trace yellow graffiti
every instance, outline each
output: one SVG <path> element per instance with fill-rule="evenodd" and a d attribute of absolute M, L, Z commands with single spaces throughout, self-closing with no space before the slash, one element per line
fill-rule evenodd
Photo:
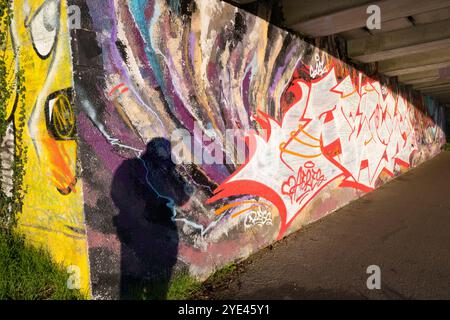
<path fill-rule="evenodd" d="M 59 94 L 56 98 L 53 106 L 52 119 L 54 119 L 54 125 L 55 131 L 58 137 L 62 139 L 68 139 L 72 136 L 75 129 L 75 117 L 72 108 L 71 104 L 67 96 L 63 94 Z"/>
<path fill-rule="evenodd" d="M 65 1 L 47 0 L 14 0 L 12 4 L 14 15 L 10 31 L 11 39 L 7 57 L 13 75 L 19 69 L 24 71 L 25 85 L 25 98 L 22 106 L 25 111 L 24 118 L 13 110 L 15 96 L 8 103 L 8 109 L 15 122 L 23 121 L 25 124 L 21 143 L 27 150 L 23 182 L 26 190 L 23 209 L 19 217 L 18 227 L 32 244 L 47 247 L 54 259 L 68 267 L 75 266 L 80 270 L 80 287 L 86 295 L 90 296 L 90 285 L 87 246 L 87 240 L 83 210 L 82 180 L 77 178 L 76 170 L 77 156 L 77 144 L 73 137 L 75 130 L 75 116 L 70 100 L 70 93 L 73 85 L 70 40 L 67 19 L 67 5 Z"/>
<path fill-rule="evenodd" d="M 279 148 L 282 153 L 286 153 L 303 158 L 307 158 L 307 159 L 319 157 L 321 156 L 321 153 L 319 153 L 311 155 L 303 154 L 299 153 L 286 149 L 286 143 L 284 142 L 279 145 Z"/>
<path fill-rule="evenodd" d="M 225 205 L 220 208 L 216 210 L 215 209 L 215 214 L 218 215 L 219 215 L 231 208 L 235 208 L 234 207 L 246 204 L 253 204 L 257 206 L 264 206 L 269 207 L 269 205 L 263 202 L 255 200 L 246 200 L 242 201 L 238 201 Z M 233 217 L 239 215 L 237 214 L 233 214 Z"/>
<path fill-rule="evenodd" d="M 264 204 L 260 204 L 256 205 L 246 208 L 235 213 L 230 217 L 235 218 L 243 213 L 244 213 L 251 210 L 255 209 L 261 206 L 267 206 Z"/>
<path fill-rule="evenodd" d="M 304 141 L 297 137 L 297 132 L 293 131 L 292 133 L 291 131 L 291 137 L 296 141 L 306 146 L 313 148 L 320 148 L 320 145 L 316 145 L 308 143 Z"/>
<path fill-rule="evenodd" d="M 299 128 L 300 132 L 304 133 L 306 136 L 315 141 L 320 142 L 320 139 L 317 138 L 313 136 L 307 132 L 305 130 L 303 126 L 301 125 L 299 125 Z"/>

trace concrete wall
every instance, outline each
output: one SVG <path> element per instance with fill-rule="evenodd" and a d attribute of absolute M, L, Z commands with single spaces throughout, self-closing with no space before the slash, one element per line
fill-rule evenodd
<path fill-rule="evenodd" d="M 369 77 L 339 60 L 259 18 L 220 1 L 118 0 L 90 1 L 78 0 L 67 3 L 80 7 L 82 16 L 81 28 L 69 32 L 62 22 L 55 46 L 45 60 L 35 54 L 36 48 L 24 46 L 18 61 L 28 72 L 30 90 L 27 94 L 27 134 L 29 153 L 26 183 L 29 187 L 21 224 L 31 239 L 46 239 L 50 249 L 68 264 L 81 265 L 82 276 L 91 286 L 94 298 L 126 297 L 143 282 L 162 282 L 162 298 L 169 275 L 185 272 L 202 279 L 228 262 L 240 259 L 322 217 L 400 174 L 439 153 L 444 142 L 444 109 L 433 101 L 397 85 L 389 79 Z M 73 113 L 64 107 L 53 123 L 44 117 L 46 97 L 59 90 L 71 88 L 73 93 Z M 23 26 L 23 1 L 14 0 L 17 25 Z M 236 158 L 237 146 L 245 141 L 248 147 L 245 159 Z M 239 143 L 229 144 L 226 136 L 234 133 Z M 29 1 L 34 9 L 45 1 Z M 61 1 L 61 22 L 67 4 Z M 70 119 L 74 119 L 75 129 L 71 131 Z M 72 51 L 72 64 L 67 57 Z M 89 260 L 90 274 L 85 266 Z"/>

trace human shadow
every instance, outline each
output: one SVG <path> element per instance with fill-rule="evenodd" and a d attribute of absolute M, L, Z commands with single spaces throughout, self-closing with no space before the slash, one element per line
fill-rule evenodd
<path fill-rule="evenodd" d="M 149 142 L 145 151 L 140 157 L 127 160 L 123 162 L 114 174 L 111 191 L 111 195 L 115 205 L 119 210 L 119 214 L 114 217 L 114 222 L 121 245 L 121 274 L 120 299 L 148 298 L 153 299 L 166 299 L 169 284 L 174 266 L 177 260 L 179 238 L 176 225 L 173 219 L 174 215 L 173 206 L 181 206 L 189 200 L 191 191 L 187 183 L 178 172 L 177 167 L 171 160 L 171 143 L 165 138 L 154 138 Z"/>

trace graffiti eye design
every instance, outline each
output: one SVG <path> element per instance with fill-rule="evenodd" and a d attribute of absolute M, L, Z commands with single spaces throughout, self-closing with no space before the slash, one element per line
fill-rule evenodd
<path fill-rule="evenodd" d="M 33 46 L 37 54 L 43 59 L 47 58 L 50 54 L 55 45 L 59 24 L 59 17 L 60 15 L 58 1 L 56 0 L 47 0 L 38 10 L 32 18 L 29 26 L 32 40 Z"/>
<path fill-rule="evenodd" d="M 48 99 L 46 106 L 46 113 L 47 127 L 51 135 L 57 140 L 71 140 L 75 138 L 76 129 L 75 118 L 75 114 L 72 107 L 71 100 L 71 93 L 67 90 L 62 91 L 54 93 Z"/>

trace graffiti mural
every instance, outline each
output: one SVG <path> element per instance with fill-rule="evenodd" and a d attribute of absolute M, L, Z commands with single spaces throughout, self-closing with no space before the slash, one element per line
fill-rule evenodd
<path fill-rule="evenodd" d="M 356 87 L 348 74 L 340 83 L 336 78 L 336 73 L 333 67 L 330 72 L 310 82 L 299 80 L 293 82 L 291 89 L 297 92 L 299 100 L 293 103 L 284 114 L 280 123 L 261 111 L 257 120 L 262 127 L 268 126 L 267 130 L 270 134 L 266 141 L 256 136 L 256 150 L 247 163 L 216 189 L 216 194 L 209 202 L 226 197 L 245 194 L 253 194 L 270 200 L 277 207 L 281 220 L 279 239 L 284 233 L 291 222 L 309 202 L 312 198 L 332 181 L 342 177 L 340 186 L 362 189 L 365 192 L 373 190 L 382 172 L 392 176 L 400 170 L 398 166 L 409 167 L 410 157 L 417 149 L 407 101 L 401 96 L 395 97 L 388 91 L 383 95 L 379 81 L 367 81 Z M 269 166 L 261 167 L 261 163 L 269 163 Z M 275 154 L 267 150 L 276 150 Z"/>
<path fill-rule="evenodd" d="M 74 63 L 78 111 L 77 115 L 80 143 L 93 289 L 101 296 L 121 296 L 126 289 L 114 287 L 114 281 L 123 283 L 141 279 L 150 279 L 163 269 L 170 273 L 187 268 L 192 275 L 203 278 L 220 265 L 245 256 L 319 218 L 439 152 L 443 143 L 443 111 L 438 105 L 381 78 L 371 78 L 329 55 L 256 17 L 220 1 L 162 1 L 138 0 L 125 2 L 109 0 L 104 2 L 74 1 L 87 13 L 85 31 L 77 33 L 73 51 L 79 54 Z M 233 160 L 237 149 L 225 143 L 228 129 L 250 133 L 242 138 L 248 143 L 247 156 L 243 164 Z M 190 161 L 169 165 L 167 153 L 174 149 L 189 154 Z M 173 132 L 181 129 L 189 134 L 189 138 L 170 143 Z M 149 160 L 150 153 L 166 154 Z M 155 265 L 163 266 L 154 272 Z"/>
<path fill-rule="evenodd" d="M 420 163 L 437 155 L 445 142 L 443 106 L 382 76 L 369 76 L 264 20 L 219 0 L 104 0 L 100 1 L 14 0 L 14 21 L 11 32 L 16 65 L 25 70 L 26 86 L 24 143 L 28 149 L 25 183 L 27 190 L 20 226 L 33 242 L 46 243 L 58 260 L 81 267 L 84 288 L 91 287 L 93 298 L 128 298 L 148 284 L 154 298 L 166 298 L 170 278 L 185 272 L 203 280 L 216 269 L 232 261 L 240 259 L 322 217 Z M 69 29 L 68 8 L 79 8 L 80 26 Z M 11 121 L 18 116 L 12 111 Z M 5 177 L 2 187 L 10 181 Z"/>
<path fill-rule="evenodd" d="M 10 135 L 14 136 L 14 130 L 19 122 L 24 123 L 21 141 L 17 141 L 27 150 L 23 181 L 26 192 L 23 202 L 23 208 L 19 218 L 19 229 L 24 232 L 31 243 L 48 248 L 56 260 L 67 265 L 76 265 L 81 271 L 81 289 L 87 293 L 89 289 L 89 280 L 86 237 L 83 212 L 83 192 L 81 183 L 77 179 L 77 143 L 75 139 L 76 125 L 74 115 L 72 90 L 73 86 L 70 40 L 67 24 L 67 9 L 65 1 L 47 0 L 13 0 L 12 5 L 14 16 L 8 35 L 11 81 L 15 78 L 14 74 L 23 69 L 25 97 L 22 101 L 15 96 L 11 97 L 6 118 L 11 124 Z M 22 114 L 17 110 L 24 110 Z"/>

